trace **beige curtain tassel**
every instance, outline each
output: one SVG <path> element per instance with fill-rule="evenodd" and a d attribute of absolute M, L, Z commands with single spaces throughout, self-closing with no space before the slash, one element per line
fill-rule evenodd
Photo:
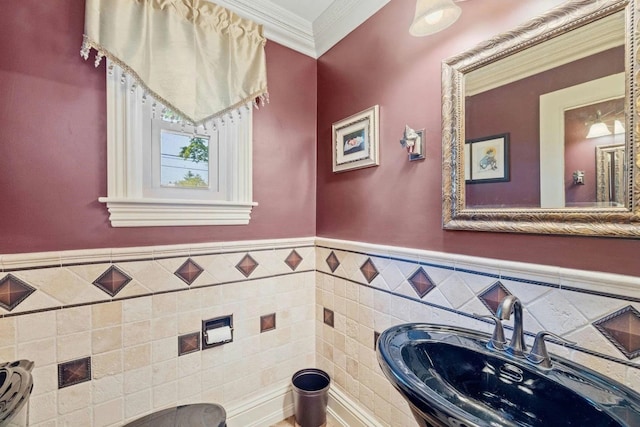
<path fill-rule="evenodd" d="M 264 48 L 266 41 L 262 32 L 262 26 L 241 17 L 227 9 L 204 0 L 86 0 L 84 40 L 81 51 L 82 58 L 88 59 L 91 48 L 96 49 L 95 66 L 99 65 L 103 57 L 107 57 L 137 81 L 148 94 L 188 122 L 199 125 L 267 96 L 266 61 Z"/>

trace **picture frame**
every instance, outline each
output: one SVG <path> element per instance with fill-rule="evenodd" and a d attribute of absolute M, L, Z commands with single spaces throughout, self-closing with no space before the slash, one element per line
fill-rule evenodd
<path fill-rule="evenodd" d="M 465 161 L 465 181 L 470 184 L 481 183 L 485 183 L 506 182 L 510 181 L 510 164 L 509 147 L 510 133 L 499 134 L 475 139 L 467 140 L 464 147 Z"/>
<path fill-rule="evenodd" d="M 333 171 L 335 173 L 379 165 L 379 106 L 376 105 L 332 124 L 332 131 Z"/>

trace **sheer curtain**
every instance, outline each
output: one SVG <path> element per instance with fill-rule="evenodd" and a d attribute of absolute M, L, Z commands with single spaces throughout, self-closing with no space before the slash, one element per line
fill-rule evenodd
<path fill-rule="evenodd" d="M 227 9 L 205 0 L 86 0 L 85 33 L 81 54 L 86 60 L 92 48 L 96 50 L 96 67 L 105 56 L 122 68 L 156 100 L 189 122 L 198 125 L 218 117 L 267 95 L 266 62 L 264 48 L 266 41 L 262 33 L 262 26 L 241 17 Z"/>

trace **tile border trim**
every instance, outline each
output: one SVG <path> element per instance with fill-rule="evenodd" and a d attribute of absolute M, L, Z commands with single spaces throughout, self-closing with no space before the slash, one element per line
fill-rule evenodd
<path fill-rule="evenodd" d="M 59 310 L 100 304 L 128 300 L 178 292 L 185 292 L 190 290 L 208 288 L 230 284 L 243 283 L 247 282 L 286 276 L 296 274 L 313 273 L 317 271 L 313 269 L 306 269 L 308 270 L 293 271 L 285 273 L 241 279 L 196 286 L 142 294 L 125 297 L 116 297 L 108 299 L 93 301 L 85 303 L 72 304 L 50 307 L 41 309 L 10 313 L 0 314 L 0 319 L 5 318 L 27 315 Z"/>
<path fill-rule="evenodd" d="M 65 267 L 106 263 L 149 261 L 182 257 L 189 257 L 249 252 L 257 252 L 287 249 L 295 249 L 315 247 L 315 237 L 300 238 L 226 242 L 215 242 L 190 245 L 173 245 L 119 248 L 87 249 L 14 254 L 0 254 L 0 272 L 6 273 L 16 271 L 23 270 Z"/>
<path fill-rule="evenodd" d="M 420 266 L 425 266 L 485 276 L 501 280 L 507 280 L 534 285 L 611 298 L 620 299 L 632 302 L 640 303 L 640 297 L 635 297 L 640 289 L 640 278 L 632 276 L 617 274 L 564 268 L 543 265 L 476 257 L 423 250 L 323 238 L 317 238 L 315 247 L 335 251 L 341 251 L 376 258 L 411 263 Z M 533 275 L 538 277 L 542 275 L 558 278 L 559 283 L 544 282 L 539 280 L 531 280 L 511 275 L 515 269 L 525 274 L 529 271 Z M 594 285 L 605 281 L 611 286 L 612 292 L 606 292 L 589 288 L 589 284 Z M 494 269 L 500 271 L 507 270 L 511 274 L 507 275 L 484 272 L 481 269 Z M 563 285 L 562 281 L 579 282 L 568 285 Z M 469 269 L 469 265 L 477 266 L 478 270 Z M 317 270 L 322 266 L 316 265 Z"/>

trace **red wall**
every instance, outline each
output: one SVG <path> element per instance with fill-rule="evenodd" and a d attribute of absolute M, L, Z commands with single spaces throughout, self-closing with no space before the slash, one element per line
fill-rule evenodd
<path fill-rule="evenodd" d="M 51 1 L 19 0 L 0 15 L 0 187 L 3 203 L 0 215 L 0 253 L 14 253 L 74 249 L 310 236 L 315 235 L 315 201 L 316 61 L 272 42 L 267 43 L 267 61 L 270 104 L 254 113 L 254 199 L 260 204 L 253 210 L 251 223 L 246 226 L 111 228 L 106 207 L 96 200 L 107 193 L 105 82 L 104 68 L 94 69 L 92 60 L 85 62 L 79 55 L 84 23 L 84 2 L 80 0 L 61 0 Z"/>
<path fill-rule="evenodd" d="M 555 0 L 509 3 L 499 0 L 462 2 L 463 16 L 453 27 L 427 38 L 413 38 L 407 33 L 415 2 L 394 0 L 317 61 L 271 42 L 266 45 L 271 103 L 254 115 L 254 200 L 259 202 L 249 226 L 128 228 L 111 229 L 105 206 L 96 200 L 106 194 L 105 82 L 103 70 L 96 70 L 79 56 L 83 24 L 83 1 L 59 0 L 52 2 L 21 0 L 0 16 L 0 186 L 3 204 L 0 213 L 0 254 L 56 250 L 307 236 L 314 235 L 553 265 L 640 275 L 640 265 L 634 257 L 640 246 L 636 240 L 443 231 L 441 223 L 441 157 L 440 62 L 563 1 Z M 331 173 L 331 123 L 378 103 L 381 107 L 381 166 L 339 174 Z M 399 143 L 405 124 L 426 130 L 426 160 L 409 163 Z M 317 162 L 313 150 L 317 127 Z"/>
<path fill-rule="evenodd" d="M 463 10 L 460 20 L 447 30 L 425 38 L 414 38 L 409 35 L 408 28 L 413 17 L 415 1 L 392 1 L 318 60 L 318 159 L 317 232 L 318 236 L 368 242 L 583 269 L 640 275 L 640 264 L 636 259 L 640 244 L 639 240 L 456 231 L 442 230 L 441 170 L 441 62 L 500 32 L 506 31 L 556 5 L 562 1 L 510 2 L 499 0 L 485 0 L 459 3 Z M 331 172 L 331 123 L 379 103 L 381 121 L 380 166 L 336 174 Z M 417 129 L 426 128 L 426 160 L 410 163 L 399 143 L 405 124 Z"/>
<path fill-rule="evenodd" d="M 565 174 L 564 179 L 565 201 L 569 207 L 571 203 L 578 205 L 588 203 L 592 205 L 597 199 L 596 147 L 617 144 L 624 144 L 626 137 L 622 134 L 617 135 L 613 134 L 596 138 L 586 139 L 590 125 L 597 116 L 597 111 L 610 116 L 603 118 L 613 133 L 615 115 L 619 117 L 623 115 L 624 99 L 616 99 L 565 111 Z M 573 184 L 573 173 L 577 170 L 585 171 L 584 184 L 580 185 Z"/>

